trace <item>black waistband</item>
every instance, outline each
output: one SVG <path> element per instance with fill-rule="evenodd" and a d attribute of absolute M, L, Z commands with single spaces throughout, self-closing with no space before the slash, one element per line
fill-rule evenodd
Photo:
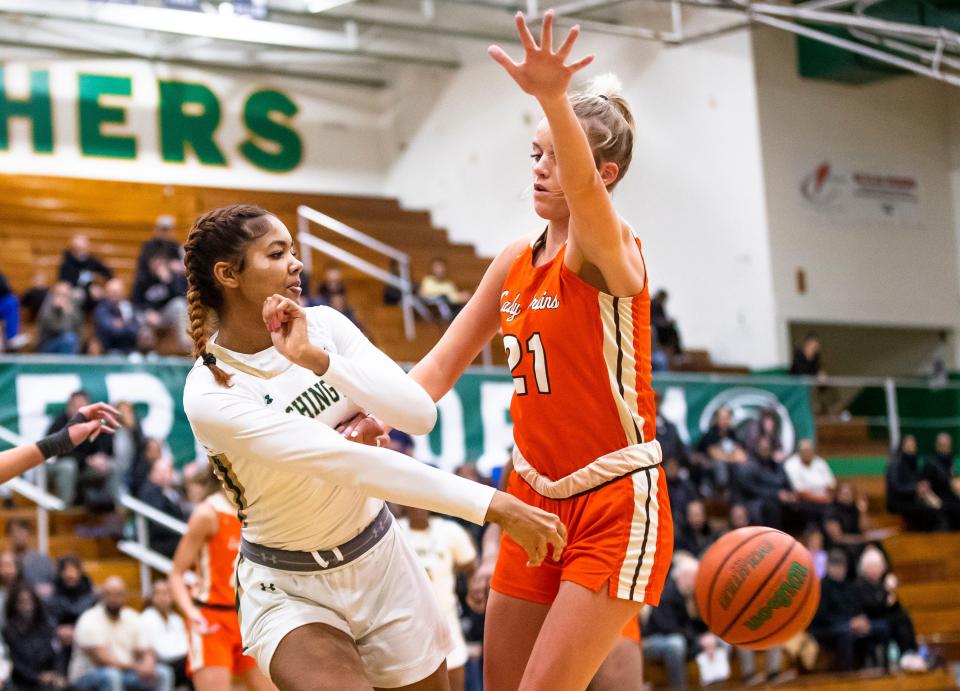
<path fill-rule="evenodd" d="M 360 557 L 378 543 L 391 527 L 394 518 L 385 505 L 377 516 L 359 535 L 334 549 L 309 552 L 285 550 L 263 546 L 241 539 L 240 554 L 252 562 L 260 565 L 287 571 L 315 572 L 342 566 Z"/>
<path fill-rule="evenodd" d="M 192 601 L 194 605 L 201 609 L 205 609 L 221 611 L 235 611 L 236 607 L 234 604 L 228 604 L 206 603 L 197 599 L 193 599 Z"/>

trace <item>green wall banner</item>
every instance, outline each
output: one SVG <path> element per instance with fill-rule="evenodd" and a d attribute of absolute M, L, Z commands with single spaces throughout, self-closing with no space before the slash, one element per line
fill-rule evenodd
<path fill-rule="evenodd" d="M 33 356 L 0 357 L 0 426 L 31 440 L 40 438 L 73 391 L 83 388 L 95 400 L 133 403 L 147 436 L 166 439 L 178 465 L 191 462 L 199 453 L 181 405 L 183 385 L 190 363 L 186 360 L 173 358 L 134 363 L 122 358 L 68 358 Z M 711 417 L 721 405 L 732 408 L 736 426 L 747 424 L 763 408 L 773 408 L 779 417 L 783 448 L 793 448 L 797 439 L 813 435 L 814 425 L 807 386 L 771 382 L 770 378 L 745 376 L 720 380 L 698 375 L 667 374 L 658 376 L 654 385 L 662 394 L 660 413 L 675 423 L 685 441 L 696 442 L 709 425 Z M 507 370 L 499 368 L 475 368 L 466 373 L 439 405 L 439 423 L 430 435 L 416 439 L 416 455 L 420 459 L 450 470 L 465 462 L 478 462 L 485 471 L 504 462 L 512 442 L 512 425 L 508 411 L 514 386 Z M 589 420 L 584 420 L 583 430 L 557 430 L 561 434 L 589 433 Z"/>
<path fill-rule="evenodd" d="M 33 61 L 0 60 L 0 167 L 4 172 L 259 189 L 347 192 L 378 191 L 383 169 L 381 124 L 369 114 L 369 103 L 345 100 L 328 85 L 289 78 L 267 78 L 130 59 Z"/>

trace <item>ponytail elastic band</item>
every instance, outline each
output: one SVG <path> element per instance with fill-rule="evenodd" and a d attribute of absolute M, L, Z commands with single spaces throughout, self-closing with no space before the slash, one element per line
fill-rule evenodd
<path fill-rule="evenodd" d="M 597 94 L 599 95 L 597 96 L 605 101 L 609 101 L 609 99 L 606 95 L 602 94 Z"/>
<path fill-rule="evenodd" d="M 202 356 L 203 364 L 206 366 L 210 367 L 216 365 L 216 359 L 214 355 L 210 353 L 206 353 Z"/>

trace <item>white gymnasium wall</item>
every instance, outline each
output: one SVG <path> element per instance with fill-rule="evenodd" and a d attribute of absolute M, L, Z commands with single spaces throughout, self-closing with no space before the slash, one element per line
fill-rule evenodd
<path fill-rule="evenodd" d="M 716 361 L 764 367 L 779 359 L 767 235 L 750 35 L 740 33 L 685 47 L 665 48 L 650 42 L 616 40 L 608 36 L 582 40 L 581 52 L 596 51 L 599 57 L 586 76 L 612 71 L 619 74 L 637 114 L 639 141 L 632 169 L 615 194 L 618 207 L 643 239 L 653 288 L 666 287 L 671 294 L 670 307 L 690 348 L 708 348 Z M 530 138 L 541 115 L 534 100 L 521 93 L 478 44 L 463 51 L 467 65 L 450 80 L 420 92 L 418 85 L 406 96 L 413 105 L 436 97 L 433 109 L 413 127 L 397 113 L 394 140 L 396 155 L 385 190 L 409 206 L 430 209 L 437 224 L 449 228 L 453 239 L 475 243 L 483 254 L 493 255 L 512 238 L 536 231 L 542 224 L 531 210 Z"/>
<path fill-rule="evenodd" d="M 960 92 L 933 80 L 917 77 L 899 77 L 857 87 L 797 77 L 795 40 L 790 34 L 767 28 L 753 33 L 771 255 L 779 334 L 786 334 L 789 321 L 909 327 L 953 328 L 960 324 L 960 295 L 955 208 L 960 209 Z M 916 177 L 920 200 L 915 224 L 867 222 L 863 217 L 826 220 L 810 213 L 799 192 L 802 176 L 824 160 L 839 168 Z M 806 273 L 807 293 L 801 296 L 794 283 L 798 267 Z M 948 129 L 953 131 L 953 193 L 951 198 Z M 948 91 L 955 109 L 948 115 Z M 784 360 L 789 352 L 784 344 Z"/>

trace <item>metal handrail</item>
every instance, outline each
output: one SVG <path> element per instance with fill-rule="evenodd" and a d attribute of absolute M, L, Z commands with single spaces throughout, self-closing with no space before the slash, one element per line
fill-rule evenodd
<path fill-rule="evenodd" d="M 170 573 L 173 564 L 169 559 L 150 548 L 147 521 L 155 522 L 182 536 L 187 530 L 187 524 L 128 494 L 123 494 L 120 499 L 122 505 L 135 514 L 137 541 L 123 541 L 117 545 L 120 550 L 139 561 L 139 570 L 141 593 L 145 598 L 149 592 L 151 584 L 150 568 L 154 568 L 166 574 Z"/>
<path fill-rule="evenodd" d="M 409 255 L 371 236 L 308 206 L 302 205 L 297 207 L 298 223 L 298 240 L 301 244 L 330 256 L 400 291 L 405 333 L 406 340 L 413 340 L 415 336 L 414 311 L 425 317 L 429 316 L 429 311 L 415 295 L 410 277 L 410 262 Z M 311 222 L 396 261 L 399 268 L 399 275 L 395 275 L 350 252 L 314 235 L 309 232 Z M 308 274 L 312 275 L 312 259 L 309 251 L 303 251 L 301 259 Z"/>
<path fill-rule="evenodd" d="M 45 555 L 49 555 L 49 511 L 63 511 L 67 507 L 60 498 L 46 491 L 46 470 L 45 463 L 41 463 L 37 468 L 37 485 L 21 477 L 12 478 L 4 484 L 11 490 L 36 504 L 37 510 L 37 533 L 38 551 Z M 0 426 L 0 438 L 14 446 L 20 446 L 31 442 L 4 427 Z"/>

